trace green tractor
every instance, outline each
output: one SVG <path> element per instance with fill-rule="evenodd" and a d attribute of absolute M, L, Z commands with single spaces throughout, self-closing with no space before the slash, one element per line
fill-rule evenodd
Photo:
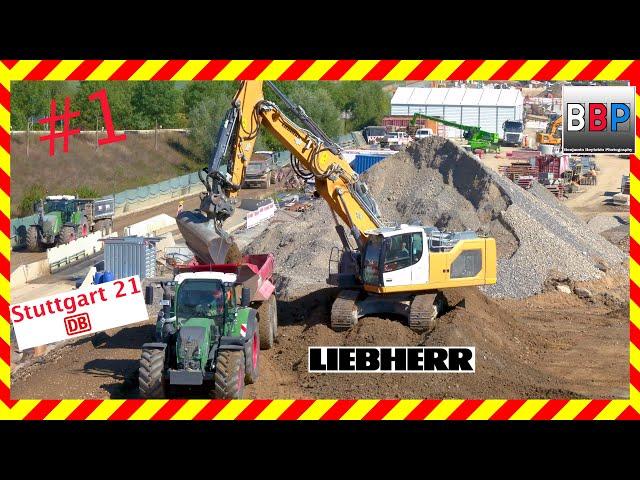
<path fill-rule="evenodd" d="M 264 347 L 269 348 L 273 337 L 265 345 L 264 332 L 266 325 L 271 335 L 275 335 L 273 326 L 277 325 L 275 297 L 270 293 L 258 303 L 253 299 L 251 282 L 240 284 L 242 274 L 228 273 L 233 270 L 219 271 L 206 270 L 212 266 L 200 266 L 176 275 L 172 281 L 160 283 L 164 291 L 161 310 L 158 315 L 155 342 L 143 344 L 139 368 L 139 390 L 142 398 L 164 398 L 176 396 L 177 389 L 188 387 L 205 388 L 209 397 L 228 399 L 242 398 L 245 385 L 254 383 L 258 377 L 261 341 Z M 147 304 L 153 303 L 153 284 L 145 288 L 145 299 Z"/>
<path fill-rule="evenodd" d="M 37 223 L 28 227 L 26 234 L 26 246 L 29 251 L 35 252 L 69 242 L 93 232 L 100 230 L 110 233 L 112 226 L 112 220 L 115 206 L 114 197 L 106 197 L 99 199 L 80 199 L 70 195 L 60 195 L 43 198 L 34 204 L 34 210 L 38 216 Z"/>

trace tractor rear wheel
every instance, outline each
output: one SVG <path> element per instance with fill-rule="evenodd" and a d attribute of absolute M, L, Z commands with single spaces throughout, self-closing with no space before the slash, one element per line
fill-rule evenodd
<path fill-rule="evenodd" d="M 39 240 L 38 228 L 35 226 L 30 226 L 27 231 L 26 240 L 26 246 L 29 251 L 34 252 L 40 251 L 41 247 Z"/>
<path fill-rule="evenodd" d="M 223 350 L 218 353 L 216 364 L 214 379 L 214 396 L 218 399 L 241 399 L 243 395 L 245 380 L 245 369 L 244 352 L 241 350 Z"/>
<path fill-rule="evenodd" d="M 254 329 L 252 336 L 245 344 L 244 350 L 245 364 L 245 384 L 253 384 L 258 378 L 259 374 L 260 352 L 260 341 L 258 331 Z"/>
<path fill-rule="evenodd" d="M 139 387 L 140 393 L 143 398 L 156 399 L 165 398 L 165 384 L 163 376 L 165 357 L 165 350 L 161 349 L 146 348 L 142 350 L 139 368 Z"/>
<path fill-rule="evenodd" d="M 263 302 L 258 309 L 258 325 L 261 349 L 266 350 L 271 349 L 274 345 L 277 334 L 277 302 L 275 297 L 273 294 L 269 299 Z"/>
<path fill-rule="evenodd" d="M 63 226 L 60 232 L 60 243 L 63 244 L 67 244 L 72 241 L 76 239 L 76 233 L 74 228 L 69 226 Z"/>

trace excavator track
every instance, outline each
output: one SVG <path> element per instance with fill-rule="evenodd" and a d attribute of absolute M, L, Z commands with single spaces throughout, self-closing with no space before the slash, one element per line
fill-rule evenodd
<path fill-rule="evenodd" d="M 358 290 L 341 290 L 338 295 L 333 304 L 331 312 L 331 328 L 335 331 L 345 331 L 357 324 L 358 317 L 356 301 L 359 295 Z"/>
<path fill-rule="evenodd" d="M 445 299 L 439 291 L 438 293 L 431 293 L 419 294 L 415 296 L 411 304 L 408 321 L 408 324 L 411 329 L 419 333 L 427 333 L 432 331 L 436 328 L 438 314 L 444 310 L 445 306 Z"/>

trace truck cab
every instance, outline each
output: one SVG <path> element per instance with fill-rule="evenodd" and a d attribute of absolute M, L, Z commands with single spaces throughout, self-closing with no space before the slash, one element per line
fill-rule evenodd
<path fill-rule="evenodd" d="M 524 138 L 524 127 L 523 122 L 519 121 L 512 120 L 508 120 L 503 123 L 503 137 L 502 139 L 505 145 L 521 146 L 523 142 Z"/>
<path fill-rule="evenodd" d="M 382 126 L 368 126 L 363 129 L 363 136 L 368 144 L 371 145 L 379 144 L 384 138 L 387 133 L 387 129 Z"/>
<path fill-rule="evenodd" d="M 269 151 L 260 151 L 253 154 L 246 170 L 245 181 L 245 185 L 249 187 L 258 186 L 265 188 L 269 188 L 271 184 L 271 179 L 273 168 L 273 152 Z"/>
<path fill-rule="evenodd" d="M 416 130 L 415 137 L 416 140 L 433 136 L 433 130 L 430 128 L 420 128 Z"/>

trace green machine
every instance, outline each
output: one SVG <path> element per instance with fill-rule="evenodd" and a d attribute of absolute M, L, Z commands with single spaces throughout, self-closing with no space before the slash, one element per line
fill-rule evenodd
<path fill-rule="evenodd" d="M 156 325 L 156 342 L 143 344 L 139 368 L 139 388 L 142 398 L 165 398 L 175 396 L 178 390 L 190 387 L 205 387 L 213 398 L 232 399 L 242 398 L 245 385 L 255 382 L 258 376 L 261 335 L 259 329 L 260 309 L 252 308 L 250 288 L 237 283 L 237 274 L 220 271 L 205 271 L 209 266 L 201 266 L 175 275 L 173 281 L 161 283 L 164 293 Z M 152 304 L 154 285 L 148 285 L 145 290 L 146 304 Z M 264 317 L 263 324 L 272 320 Z"/>
<path fill-rule="evenodd" d="M 479 149 L 485 152 L 493 151 L 497 153 L 500 152 L 500 138 L 498 134 L 485 131 L 475 126 L 469 126 L 446 120 L 440 118 L 419 113 L 415 113 L 411 121 L 411 125 L 415 125 L 418 118 L 421 118 L 435 121 L 444 125 L 459 129 L 464 131 L 463 136 L 468 142 L 472 151 L 475 151 Z"/>
<path fill-rule="evenodd" d="M 112 222 L 115 206 L 115 200 L 113 196 L 106 197 L 99 199 L 79 199 L 71 195 L 59 195 L 45 197 L 34 204 L 34 210 L 38 216 L 37 223 L 29 226 L 26 233 L 26 245 L 28 250 L 34 252 L 62 244 L 66 244 L 71 241 L 99 230 L 104 230 L 110 233 L 112 228 Z"/>

